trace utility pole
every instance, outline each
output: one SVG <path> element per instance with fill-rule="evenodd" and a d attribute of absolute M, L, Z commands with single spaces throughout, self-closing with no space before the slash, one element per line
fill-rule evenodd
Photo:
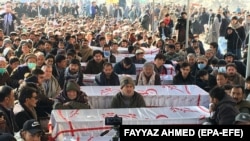
<path fill-rule="evenodd" d="M 186 29 L 186 33 L 185 44 L 185 48 L 189 47 L 188 46 L 189 34 L 189 27 L 190 15 L 189 8 L 190 0 L 187 0 L 187 8 L 186 6 L 187 18 Z"/>
<path fill-rule="evenodd" d="M 249 29 L 247 36 L 248 34 L 248 49 L 247 58 L 247 62 L 246 66 L 247 64 L 246 69 L 246 77 L 245 75 L 246 79 L 249 75 L 250 77 L 250 63 L 249 65 L 250 61 L 250 31 Z"/>
<path fill-rule="evenodd" d="M 151 13 L 152 18 L 152 22 L 151 29 L 152 33 L 154 33 L 154 14 L 155 4 L 155 0 L 153 0 L 152 11 L 152 15 Z"/>

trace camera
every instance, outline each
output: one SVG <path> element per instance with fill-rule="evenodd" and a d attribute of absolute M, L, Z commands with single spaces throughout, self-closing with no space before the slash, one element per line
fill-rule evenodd
<path fill-rule="evenodd" d="M 120 126 L 121 124 L 122 126 L 122 118 L 117 116 L 116 114 L 114 117 L 106 117 L 105 120 L 105 125 L 110 125 L 114 126 L 111 128 L 114 129 L 116 132 L 114 136 L 113 136 L 111 141 L 119 141 L 120 135 L 120 130 L 119 132 Z M 107 134 L 109 131 L 108 129 Z"/>
<path fill-rule="evenodd" d="M 114 117 L 106 117 L 105 120 L 105 125 L 121 125 L 122 123 L 122 118 L 117 116 L 116 114 Z"/>

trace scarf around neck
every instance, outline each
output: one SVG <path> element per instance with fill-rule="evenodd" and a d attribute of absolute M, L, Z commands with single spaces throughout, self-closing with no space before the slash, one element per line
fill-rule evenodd
<path fill-rule="evenodd" d="M 150 77 L 149 81 L 147 83 L 147 79 L 144 73 L 142 72 L 141 72 L 138 79 L 138 85 L 154 85 L 155 81 L 155 74 L 157 73 L 153 72 L 153 73 Z"/>
<path fill-rule="evenodd" d="M 67 80 L 72 79 L 76 81 L 77 82 L 78 82 L 79 74 L 79 72 L 78 72 L 74 74 L 70 73 L 69 67 L 68 66 L 65 70 L 65 79 Z"/>

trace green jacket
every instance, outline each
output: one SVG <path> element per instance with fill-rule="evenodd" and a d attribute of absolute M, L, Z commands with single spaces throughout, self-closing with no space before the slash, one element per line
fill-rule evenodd
<path fill-rule="evenodd" d="M 79 91 L 77 98 L 74 100 L 69 100 L 67 97 L 65 92 L 63 90 L 56 99 L 55 97 L 55 103 L 54 101 L 53 109 L 90 109 L 90 106 L 88 102 L 86 93 L 81 91 L 80 93 Z"/>
<path fill-rule="evenodd" d="M 249 113 L 250 115 L 250 102 L 245 100 L 240 101 L 242 102 L 237 103 L 236 107 L 238 108 L 241 113 Z"/>
<path fill-rule="evenodd" d="M 135 91 L 134 90 L 134 95 L 130 98 L 124 97 L 121 92 L 117 93 L 113 98 L 111 104 L 111 108 L 135 108 L 146 107 L 146 104 L 144 99 L 142 95 Z"/>

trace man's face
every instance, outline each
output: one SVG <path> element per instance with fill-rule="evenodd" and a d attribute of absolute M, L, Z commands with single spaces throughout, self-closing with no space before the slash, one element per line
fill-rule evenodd
<path fill-rule="evenodd" d="M 52 76 L 52 67 L 46 67 L 43 69 L 44 73 L 44 79 L 50 79 Z"/>
<path fill-rule="evenodd" d="M 214 103 L 212 104 L 217 105 L 219 101 L 215 98 L 211 98 L 210 96 L 210 103 Z"/>
<path fill-rule="evenodd" d="M 236 100 L 237 103 L 241 102 L 244 98 L 244 96 L 243 92 L 241 88 L 234 88 L 236 87 L 232 88 L 231 93 L 231 97 Z"/>
<path fill-rule="evenodd" d="M 187 77 L 190 72 L 191 68 L 189 67 L 184 67 L 186 68 L 181 68 L 181 72 L 182 76 Z"/>
<path fill-rule="evenodd" d="M 16 46 L 19 46 L 20 42 L 20 40 L 15 40 L 14 43 Z"/>
<path fill-rule="evenodd" d="M 207 61 L 206 61 L 202 59 L 198 59 L 197 62 L 199 64 L 204 64 L 206 66 L 207 65 Z"/>
<path fill-rule="evenodd" d="M 0 61 L 0 68 L 5 68 L 6 66 L 6 62 L 4 61 Z"/>
<path fill-rule="evenodd" d="M 116 45 L 112 45 L 112 50 L 118 50 L 118 45 L 114 44 Z M 126 47 L 125 45 L 124 47 Z"/>
<path fill-rule="evenodd" d="M 20 62 L 18 61 L 16 62 L 15 62 L 11 64 L 10 65 L 12 69 L 13 69 L 17 68 L 20 64 Z"/>
<path fill-rule="evenodd" d="M 205 55 L 207 59 L 209 59 L 213 57 L 213 52 L 205 52 Z"/>
<path fill-rule="evenodd" d="M 36 38 L 34 34 L 30 34 L 29 38 L 33 41 L 35 38 Z"/>
<path fill-rule="evenodd" d="M 38 98 L 37 93 L 34 92 L 33 91 L 32 96 L 31 98 L 27 98 L 26 103 L 28 106 L 33 108 L 36 107 L 38 100 Z"/>
<path fill-rule="evenodd" d="M 153 74 L 154 70 L 152 67 L 145 67 L 144 66 L 143 71 L 146 76 L 151 76 Z"/>
<path fill-rule="evenodd" d="M 246 84 L 246 89 L 248 89 L 249 91 L 250 87 L 250 82 L 248 81 L 244 84 Z"/>
<path fill-rule="evenodd" d="M 154 64 L 158 67 L 162 66 L 164 64 L 164 60 L 162 59 L 155 59 Z"/>
<path fill-rule="evenodd" d="M 50 37 L 49 40 L 50 41 L 53 43 L 57 42 L 55 41 L 57 40 L 53 37 Z"/>
<path fill-rule="evenodd" d="M 183 14 L 181 15 L 183 19 L 187 19 L 187 15 L 185 14 Z"/>
<path fill-rule="evenodd" d="M 138 53 L 140 54 L 136 54 L 136 59 L 139 60 L 143 59 L 144 57 L 144 53 Z"/>
<path fill-rule="evenodd" d="M 43 65 L 45 61 L 45 57 L 43 55 L 39 55 L 38 57 L 37 55 L 37 64 L 38 66 L 42 66 Z"/>
<path fill-rule="evenodd" d="M 100 63 L 103 59 L 103 58 L 102 54 L 98 54 L 100 53 L 96 54 L 95 53 L 94 60 L 98 63 Z"/>
<path fill-rule="evenodd" d="M 121 89 L 122 93 L 123 94 L 128 97 L 132 97 L 134 94 L 134 86 L 132 84 L 128 84 L 126 85 Z"/>
<path fill-rule="evenodd" d="M 178 51 L 182 50 L 181 49 L 181 48 L 180 44 L 176 44 L 175 46 L 175 50 Z"/>
<path fill-rule="evenodd" d="M 65 60 L 67 59 L 63 60 L 60 62 L 58 62 L 58 66 L 61 68 L 66 68 L 67 66 L 67 60 Z"/>
<path fill-rule="evenodd" d="M 232 56 L 229 56 L 225 57 L 226 64 L 227 63 L 232 63 L 233 61 L 233 57 Z"/>
<path fill-rule="evenodd" d="M 0 32 L 0 36 L 1 38 L 5 35 L 4 34 L 3 32 Z"/>
<path fill-rule="evenodd" d="M 71 64 L 70 63 L 69 68 L 72 73 L 77 73 L 79 70 L 79 65 L 75 64 Z"/>
<path fill-rule="evenodd" d="M 47 52 L 51 51 L 52 47 L 51 44 L 47 43 L 45 43 L 45 51 L 49 51 Z"/>
<path fill-rule="evenodd" d="M 14 91 L 12 90 L 10 94 L 7 98 L 7 104 L 8 108 L 13 108 L 14 107 L 14 103 L 15 99 Z"/>
<path fill-rule="evenodd" d="M 11 3 L 7 3 L 6 2 L 5 9 L 7 13 L 11 12 L 11 8 L 12 9 Z"/>
<path fill-rule="evenodd" d="M 73 90 L 69 90 L 71 91 L 67 91 L 67 97 L 71 100 L 72 100 L 76 99 L 77 95 L 77 91 Z"/>
<path fill-rule="evenodd" d="M 27 61 L 27 63 L 37 63 L 37 60 L 34 58 L 29 58 Z"/>
<path fill-rule="evenodd" d="M 71 44 L 75 44 L 76 43 L 76 39 L 74 38 L 70 38 L 70 42 Z"/>
<path fill-rule="evenodd" d="M 112 36 L 108 34 L 109 35 L 106 35 L 105 39 L 109 41 L 110 39 L 111 41 Z"/>
<path fill-rule="evenodd" d="M 233 19 L 232 21 L 231 19 L 231 22 L 233 25 L 237 23 L 237 20 Z"/>
<path fill-rule="evenodd" d="M 168 48 L 168 53 L 170 54 L 174 54 L 175 52 L 175 48 Z"/>
<path fill-rule="evenodd" d="M 217 85 L 220 87 L 226 84 L 228 80 L 229 79 L 227 79 L 222 75 L 217 75 L 216 77 Z"/>
<path fill-rule="evenodd" d="M 114 69 L 110 66 L 106 66 L 103 68 L 103 72 L 104 72 L 106 76 L 110 76 L 112 74 L 113 70 Z"/>
<path fill-rule="evenodd" d="M 213 52 L 214 55 L 216 52 L 216 48 L 211 45 L 209 47 Z"/>
<path fill-rule="evenodd" d="M 82 47 L 84 48 L 88 47 L 88 41 L 87 40 L 83 40 L 82 43 Z"/>
<path fill-rule="evenodd" d="M 236 68 L 231 66 L 228 66 L 226 72 L 227 70 L 227 74 L 230 76 L 235 76 L 237 72 Z"/>
<path fill-rule="evenodd" d="M 53 65 L 54 63 L 54 59 L 52 58 L 47 58 L 49 59 L 45 60 L 45 64 L 49 65 Z"/>
<path fill-rule="evenodd" d="M 44 81 L 44 74 L 41 74 L 37 76 L 38 80 L 38 84 L 42 84 Z"/>
<path fill-rule="evenodd" d="M 104 45 L 106 43 L 105 40 L 100 40 L 99 43 L 100 45 Z"/>
<path fill-rule="evenodd" d="M 196 63 L 196 59 L 193 57 L 188 57 L 187 60 L 188 62 L 191 66 L 195 64 Z"/>
<path fill-rule="evenodd" d="M 122 42 L 121 45 L 121 47 L 127 47 L 128 43 L 127 45 L 127 42 Z M 114 45 L 113 44 L 113 46 L 114 46 Z M 118 49 L 118 46 L 117 47 Z"/>
<path fill-rule="evenodd" d="M 41 138 L 42 134 L 41 133 L 31 134 L 30 132 L 26 131 L 24 131 L 23 134 L 25 141 L 41 141 Z"/>
<path fill-rule="evenodd" d="M 27 40 L 27 36 L 23 35 L 21 36 L 21 40 Z"/>

